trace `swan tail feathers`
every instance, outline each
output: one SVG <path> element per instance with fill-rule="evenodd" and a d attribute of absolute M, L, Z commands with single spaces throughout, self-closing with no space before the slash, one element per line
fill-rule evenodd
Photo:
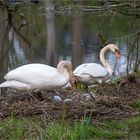
<path fill-rule="evenodd" d="M 29 84 L 23 83 L 16 81 L 7 81 L 3 82 L 1 85 L 0 83 L 0 88 L 3 87 L 13 88 L 16 89 L 20 90 L 29 89 L 31 88 Z"/>
<path fill-rule="evenodd" d="M 8 81 L 3 82 L 1 85 L 0 83 L 0 87 L 10 87 L 11 85 L 12 84 Z"/>

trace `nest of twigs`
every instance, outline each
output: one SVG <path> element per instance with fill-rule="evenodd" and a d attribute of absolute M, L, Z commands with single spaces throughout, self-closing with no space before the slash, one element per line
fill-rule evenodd
<path fill-rule="evenodd" d="M 44 99 L 43 101 L 40 101 L 32 95 L 25 92 L 18 92 L 13 95 L 14 96 L 9 96 L 10 92 L 6 95 L 1 97 L 0 102 L 0 118 L 2 119 L 12 115 L 19 117 L 27 117 L 31 116 L 38 115 L 42 116 L 44 121 L 52 121 L 58 119 L 58 120 L 63 118 L 66 120 L 70 121 L 75 119 L 79 119 L 84 116 L 85 113 L 91 115 L 92 119 L 100 120 L 105 119 L 120 119 L 129 116 L 138 115 L 140 114 L 140 110 L 135 106 L 136 102 L 140 102 L 140 83 L 134 80 L 132 80 L 124 79 L 124 80 L 114 84 L 110 84 L 102 85 L 91 92 L 85 91 L 81 91 L 57 90 L 57 92 L 51 91 L 42 91 L 42 92 Z M 53 100 L 54 95 L 59 95 L 60 98 L 61 96 L 62 101 L 57 101 Z M 11 92 L 13 91 L 8 91 Z M 67 99 L 69 100 L 64 100 Z"/>

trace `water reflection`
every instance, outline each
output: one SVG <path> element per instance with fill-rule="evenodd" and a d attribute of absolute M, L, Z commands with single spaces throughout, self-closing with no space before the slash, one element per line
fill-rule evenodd
<path fill-rule="evenodd" d="M 4 19 L 6 18 L 1 18 L 0 22 L 2 25 L 0 28 L 2 30 L 0 40 L 4 37 L 6 38 L 7 42 L 1 42 L 0 61 L 1 81 L 4 74 L 8 71 L 17 67 L 21 65 L 34 62 L 35 63 L 48 63 L 52 65 L 56 66 L 57 62 L 61 60 L 69 60 L 73 62 L 74 68 L 82 63 L 91 62 L 100 63 L 99 54 L 102 44 L 99 37 L 98 33 L 102 32 L 109 42 L 114 43 L 118 45 L 122 54 L 123 54 L 118 62 L 114 56 L 114 55 L 110 53 L 106 55 L 106 59 L 108 60 L 112 67 L 115 71 L 115 75 L 122 75 L 126 72 L 128 61 L 127 57 L 129 48 L 132 44 L 135 46 L 139 44 L 140 42 L 139 38 L 136 44 L 131 42 L 135 39 L 134 35 L 122 38 L 118 36 L 124 36 L 128 34 L 136 32 L 139 26 L 139 19 L 135 19 L 135 23 L 129 18 L 116 16 L 108 15 L 92 15 L 90 14 L 85 16 L 76 9 L 73 11 L 73 15 L 65 16 L 60 15 L 56 16 L 55 20 L 50 19 L 51 23 L 48 18 L 49 17 L 42 16 L 42 11 L 37 7 L 30 7 L 30 13 L 33 9 L 32 15 L 26 12 L 26 6 L 21 11 L 28 22 L 27 28 L 23 27 L 19 30 L 10 29 L 9 31 L 2 29 L 5 24 Z M 5 13 L 1 12 L 0 17 L 4 17 Z M 7 50 L 8 49 L 6 56 L 5 52 L 2 46 Z M 4 31 L 8 33 L 8 36 L 4 36 Z M 136 57 L 133 50 L 133 54 L 131 58 Z M 15 19 L 16 23 L 20 21 L 19 19 Z M 54 44 L 50 47 L 47 46 L 52 43 Z M 123 28 L 121 27 L 123 24 Z M 50 31 L 47 30 L 50 29 Z"/>
<path fill-rule="evenodd" d="M 13 32 L 12 29 L 9 33 L 9 39 L 12 43 L 12 47 L 9 52 L 8 54 L 9 58 L 9 64 L 8 71 L 15 68 L 16 67 L 18 66 L 16 65 L 22 65 L 28 62 L 25 55 L 25 51 L 21 46 L 20 41 Z"/>

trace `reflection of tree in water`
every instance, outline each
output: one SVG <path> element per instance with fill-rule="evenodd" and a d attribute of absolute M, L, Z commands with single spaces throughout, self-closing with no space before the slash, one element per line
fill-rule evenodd
<path fill-rule="evenodd" d="M 46 21 L 46 27 L 47 25 L 46 29 L 47 28 L 46 33 L 46 37 L 47 39 L 46 38 L 47 43 L 46 56 L 46 60 L 47 64 L 52 65 L 53 65 L 53 66 L 57 64 L 56 51 L 56 36 L 55 21 L 54 6 L 51 0 L 47 0 L 46 2 L 45 0 L 45 7 L 46 11 L 45 9 Z"/>
<path fill-rule="evenodd" d="M 0 17 L 0 23 L 1 27 L 0 32 L 0 73 L 1 73 L 0 75 L 3 75 L 4 72 L 7 71 L 8 63 L 8 54 L 7 56 L 8 48 L 7 49 L 8 42 L 9 44 L 7 37 L 8 39 L 8 35 L 10 28 L 10 26 L 7 21 L 4 20 L 7 18 L 7 14 L 4 8 L 3 11 L 1 8 L 0 10 L 0 14 L 1 12 Z"/>
<path fill-rule="evenodd" d="M 28 63 L 27 58 L 26 60 L 25 50 L 22 46 L 21 48 L 22 44 L 20 43 L 24 42 L 19 39 L 21 38 L 18 38 L 18 37 L 13 31 L 12 29 L 9 33 L 9 40 L 13 47 L 11 47 L 8 54 L 9 60 L 9 67 L 8 65 L 9 70 L 16 68 L 18 66 Z"/>
<path fill-rule="evenodd" d="M 73 8 L 72 21 L 72 62 L 74 67 L 81 64 L 82 62 L 82 50 L 80 42 L 81 40 L 82 31 L 81 16 L 80 10 L 76 8 L 77 4 L 78 6 L 78 1 Z"/>

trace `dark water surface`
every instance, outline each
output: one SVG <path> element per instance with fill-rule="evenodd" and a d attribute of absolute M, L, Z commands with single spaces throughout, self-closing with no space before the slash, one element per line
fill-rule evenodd
<path fill-rule="evenodd" d="M 46 20 L 45 13 L 42 6 L 23 6 L 19 8 L 19 13 L 15 15 L 14 24 L 17 30 L 15 31 L 12 27 L 9 31 L 3 29 L 6 25 L 4 12 L 0 12 L 0 24 L 1 22 L 0 31 L 0 38 L 5 38 L 5 42 L 1 42 L 1 46 L 3 46 L 3 51 L 1 48 L 0 55 L 0 61 L 1 65 L 0 69 L 1 73 L 1 80 L 3 80 L 4 74 L 13 69 L 24 64 L 31 63 L 44 63 L 55 66 L 61 60 L 69 60 L 73 62 L 74 68 L 82 63 L 89 62 L 93 62 L 100 63 L 99 57 L 99 53 L 102 45 L 103 44 L 101 40 L 100 35 L 106 40 L 110 43 L 117 44 L 122 54 L 120 60 L 117 61 L 112 53 L 107 53 L 106 58 L 115 70 L 115 75 L 122 75 L 132 68 L 136 58 L 136 47 L 139 47 L 140 41 L 137 34 L 140 28 L 140 19 L 133 17 L 126 17 L 121 15 L 117 15 L 106 13 L 95 14 L 87 13 L 72 14 L 68 14 L 59 13 L 55 14 L 55 28 L 56 38 L 55 47 L 52 52 L 48 49 L 47 51 L 47 38 L 46 34 L 47 28 L 47 22 L 50 20 Z M 48 63 L 47 58 L 48 59 L 52 60 Z M 126 58 L 129 54 L 130 58 Z M 7 33 L 7 36 L 4 35 Z M 52 54 L 54 55 L 47 55 Z"/>

